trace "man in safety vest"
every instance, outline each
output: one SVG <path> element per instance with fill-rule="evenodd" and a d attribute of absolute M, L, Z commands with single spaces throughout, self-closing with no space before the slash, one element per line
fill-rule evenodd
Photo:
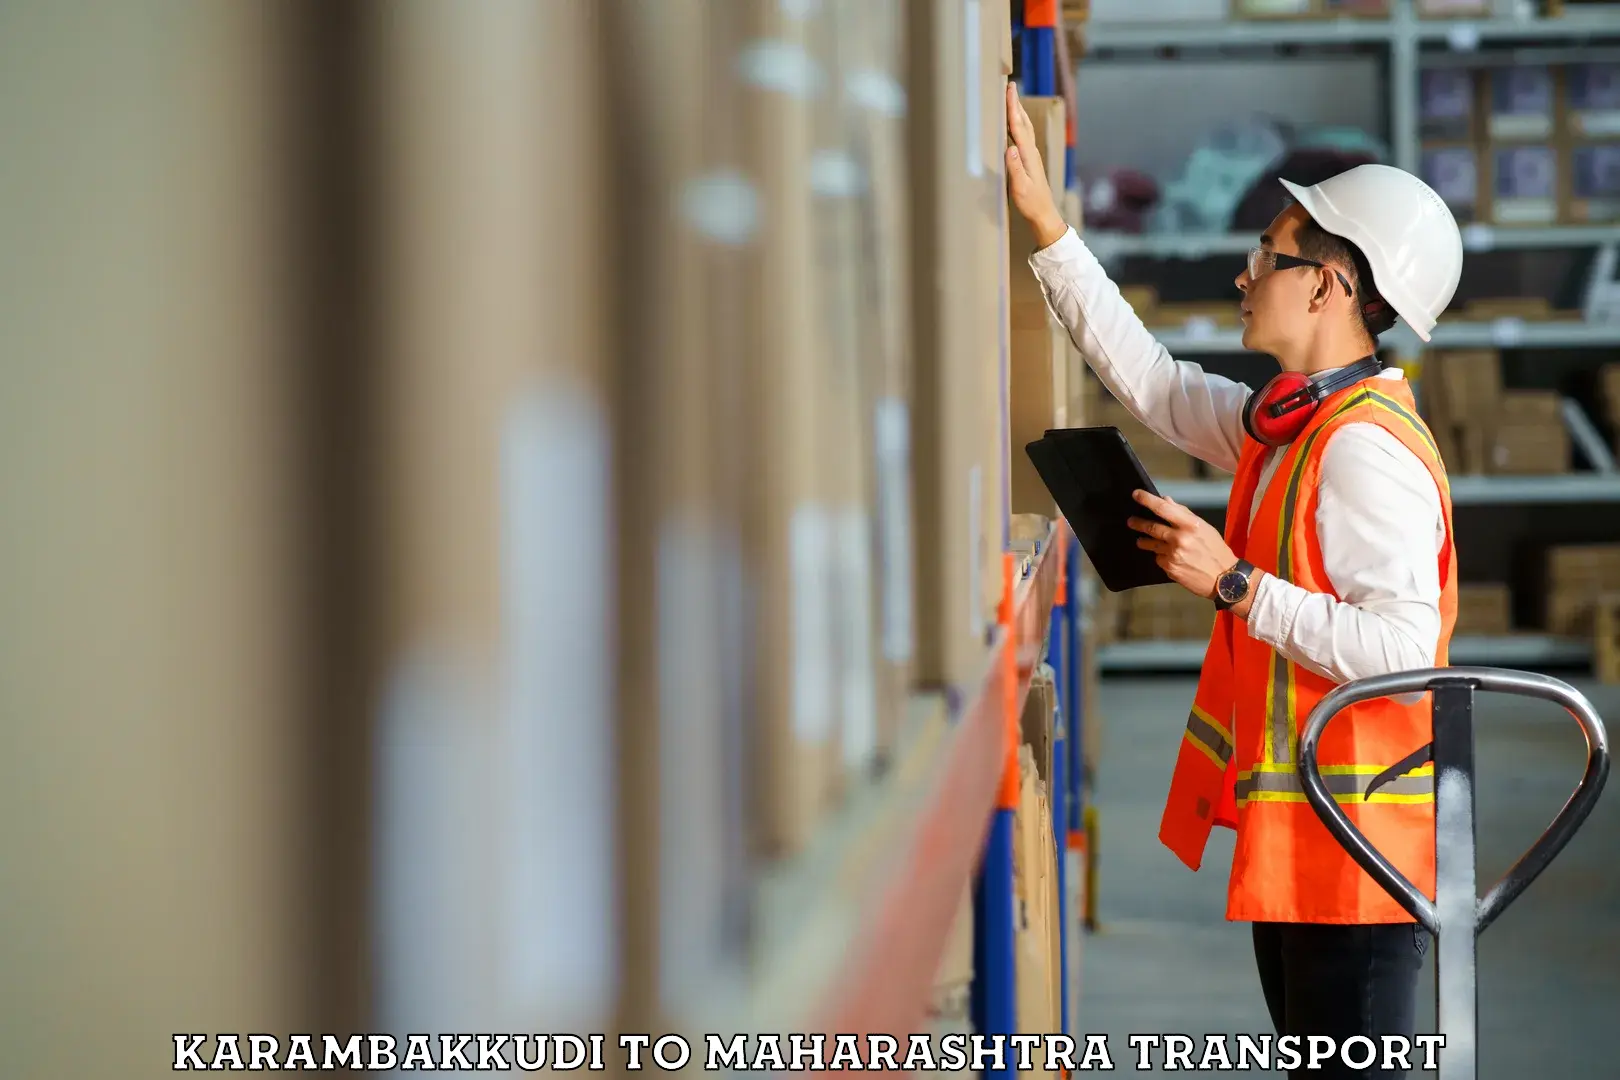
<path fill-rule="evenodd" d="M 1029 118 L 1009 85 L 1008 183 L 1013 202 L 1032 228 L 1039 247 L 1030 260 L 1052 310 L 1113 396 L 1162 438 L 1234 476 L 1223 534 L 1187 508 L 1142 492 L 1137 499 L 1163 521 L 1131 522 L 1172 580 L 1216 606 L 1216 622 L 1183 736 L 1161 825 L 1160 840 L 1196 871 L 1214 824 L 1237 830 L 1226 917 L 1251 923 L 1262 991 L 1279 1034 L 1411 1038 L 1426 934 L 1335 842 L 1305 799 L 1297 768 L 1300 728 L 1316 703 L 1337 684 L 1369 676 L 1444 665 L 1458 605 L 1448 477 L 1405 378 L 1375 358 L 1377 335 L 1400 317 L 1425 341 L 1459 284 L 1463 245 L 1454 218 L 1430 187 L 1397 168 L 1364 164 L 1307 189 L 1285 182 L 1295 201 L 1269 225 L 1239 276 L 1244 347 L 1276 357 L 1284 371 L 1259 391 L 1172 358 L 1148 331 L 1053 202 Z M 1318 748 L 1320 772 L 1351 820 L 1420 890 L 1434 895 L 1434 795 L 1432 765 L 1418 764 L 1432 735 L 1426 697 L 1354 704 L 1329 726 Z M 1336 1059 L 1310 1076 L 1404 1075 L 1405 1071 L 1356 1071 Z"/>

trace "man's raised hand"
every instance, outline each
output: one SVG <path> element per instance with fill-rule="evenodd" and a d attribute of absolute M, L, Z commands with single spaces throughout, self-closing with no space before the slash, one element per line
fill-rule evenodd
<path fill-rule="evenodd" d="M 1044 248 L 1061 239 L 1068 229 L 1057 207 L 1035 139 L 1034 128 L 1019 98 L 1016 85 L 1009 81 L 1006 90 L 1007 126 L 1013 145 L 1007 148 L 1006 158 L 1009 193 L 1016 209 L 1030 224 L 1039 247 Z"/>

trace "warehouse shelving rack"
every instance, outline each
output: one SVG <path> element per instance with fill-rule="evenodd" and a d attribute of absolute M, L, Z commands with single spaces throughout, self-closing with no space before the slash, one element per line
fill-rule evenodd
<path fill-rule="evenodd" d="M 1390 140 L 1394 164 L 1416 172 L 1419 151 L 1418 84 L 1421 69 L 1444 66 L 1487 67 L 1505 63 L 1561 63 L 1620 60 L 1620 5 L 1568 10 L 1556 17 L 1420 18 L 1411 0 L 1391 0 L 1389 16 L 1328 19 L 1089 23 L 1081 36 L 1086 63 L 1136 63 L 1168 57 L 1253 59 L 1260 56 L 1381 52 L 1386 58 Z M 1447 320 L 1437 326 L 1427 346 L 1401 324 L 1382 339 L 1387 349 L 1404 363 L 1420 363 L 1424 348 L 1591 349 L 1620 346 L 1620 323 L 1508 318 L 1485 321 Z M 1456 505 L 1620 503 L 1620 481 L 1610 452 L 1583 414 L 1571 418 L 1571 436 L 1596 463 L 1598 471 L 1547 476 L 1458 476 L 1451 480 Z M 1215 256 L 1240 256 L 1256 243 L 1248 234 L 1196 233 L 1131 235 L 1088 231 L 1087 244 L 1103 263 L 1116 267 L 1125 259 L 1196 261 Z M 1517 226 L 1464 225 L 1462 238 L 1467 252 L 1599 249 L 1598 267 L 1620 248 L 1620 224 Z M 1521 632 L 1503 637 L 1464 638 L 1453 643 L 1453 661 L 1528 666 L 1586 664 L 1592 653 L 1588 641 Z M 1098 667 L 1104 671 L 1197 670 L 1205 648 L 1202 641 L 1126 641 L 1098 648 Z M 1156 339 L 1175 355 L 1241 354 L 1242 330 L 1196 317 L 1180 325 L 1151 327 Z M 1230 489 L 1226 480 L 1165 483 L 1165 494 L 1199 510 L 1223 509 Z"/>
<path fill-rule="evenodd" d="M 1002 599 L 980 677 L 964 685 L 914 696 L 893 757 L 881 778 L 859 784 L 803 851 L 763 870 L 756 894 L 755 944 L 747 971 L 720 978 L 708 1000 L 692 1003 L 693 1030 L 826 1034 L 829 1050 L 835 1035 L 901 1034 L 928 1030 L 931 994 L 966 888 L 974 894 L 974 964 L 970 1018 L 976 1034 L 1009 1036 L 1018 1032 L 1016 900 L 1012 827 L 1018 803 L 1023 712 L 1035 674 L 1050 665 L 1057 685 L 1050 797 L 1058 872 L 1064 1028 L 1071 1015 L 1068 973 L 1073 938 L 1065 877 L 1066 855 L 1082 846 L 1084 778 L 1081 652 L 1080 551 L 1071 528 L 1059 518 L 1034 540 L 1014 541 L 1003 555 Z M 1054 54 L 1059 24 L 1056 0 L 1012 4 L 1020 83 L 1026 93 L 1054 95 L 1058 74 Z"/>

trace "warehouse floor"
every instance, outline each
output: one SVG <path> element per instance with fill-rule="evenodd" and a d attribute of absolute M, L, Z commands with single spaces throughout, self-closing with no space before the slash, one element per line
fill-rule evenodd
<path fill-rule="evenodd" d="M 1234 834 L 1217 829 L 1203 871 L 1192 875 L 1156 840 L 1159 816 L 1194 683 L 1185 678 L 1105 678 L 1099 693 L 1103 743 L 1095 794 L 1099 824 L 1098 931 L 1083 942 L 1080 1031 L 1107 1034 L 1115 1067 L 1134 1072 L 1138 1055 L 1127 1040 L 1130 1033 L 1183 1033 L 1195 1037 L 1201 1053 L 1204 1033 L 1264 1033 L 1271 1030 L 1254 969 L 1248 926 L 1223 922 L 1224 893 Z M 1519 1080 L 1528 1076 L 1615 1077 L 1614 1050 L 1608 1039 L 1620 1010 L 1620 777 L 1612 776 L 1600 804 L 1561 856 L 1480 939 L 1481 1080 Z M 1477 720 L 1481 892 L 1492 883 L 1542 831 L 1573 789 L 1584 764 L 1584 742 L 1574 722 L 1549 703 L 1482 695 Z M 1613 747 L 1620 739 L 1620 689 L 1571 679 L 1603 715 Z M 1433 1032 L 1433 950 L 1424 973 L 1419 1032 Z"/>

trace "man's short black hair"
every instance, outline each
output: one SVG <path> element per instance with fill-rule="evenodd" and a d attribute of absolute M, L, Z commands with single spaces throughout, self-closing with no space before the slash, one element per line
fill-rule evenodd
<path fill-rule="evenodd" d="M 1325 230 L 1312 218 L 1307 215 L 1297 231 L 1297 242 L 1300 256 L 1318 262 L 1349 268 L 1350 272 L 1346 275 L 1352 288 L 1358 320 L 1375 345 L 1380 334 L 1394 325 L 1393 313 L 1377 291 L 1370 265 L 1357 246 Z"/>

